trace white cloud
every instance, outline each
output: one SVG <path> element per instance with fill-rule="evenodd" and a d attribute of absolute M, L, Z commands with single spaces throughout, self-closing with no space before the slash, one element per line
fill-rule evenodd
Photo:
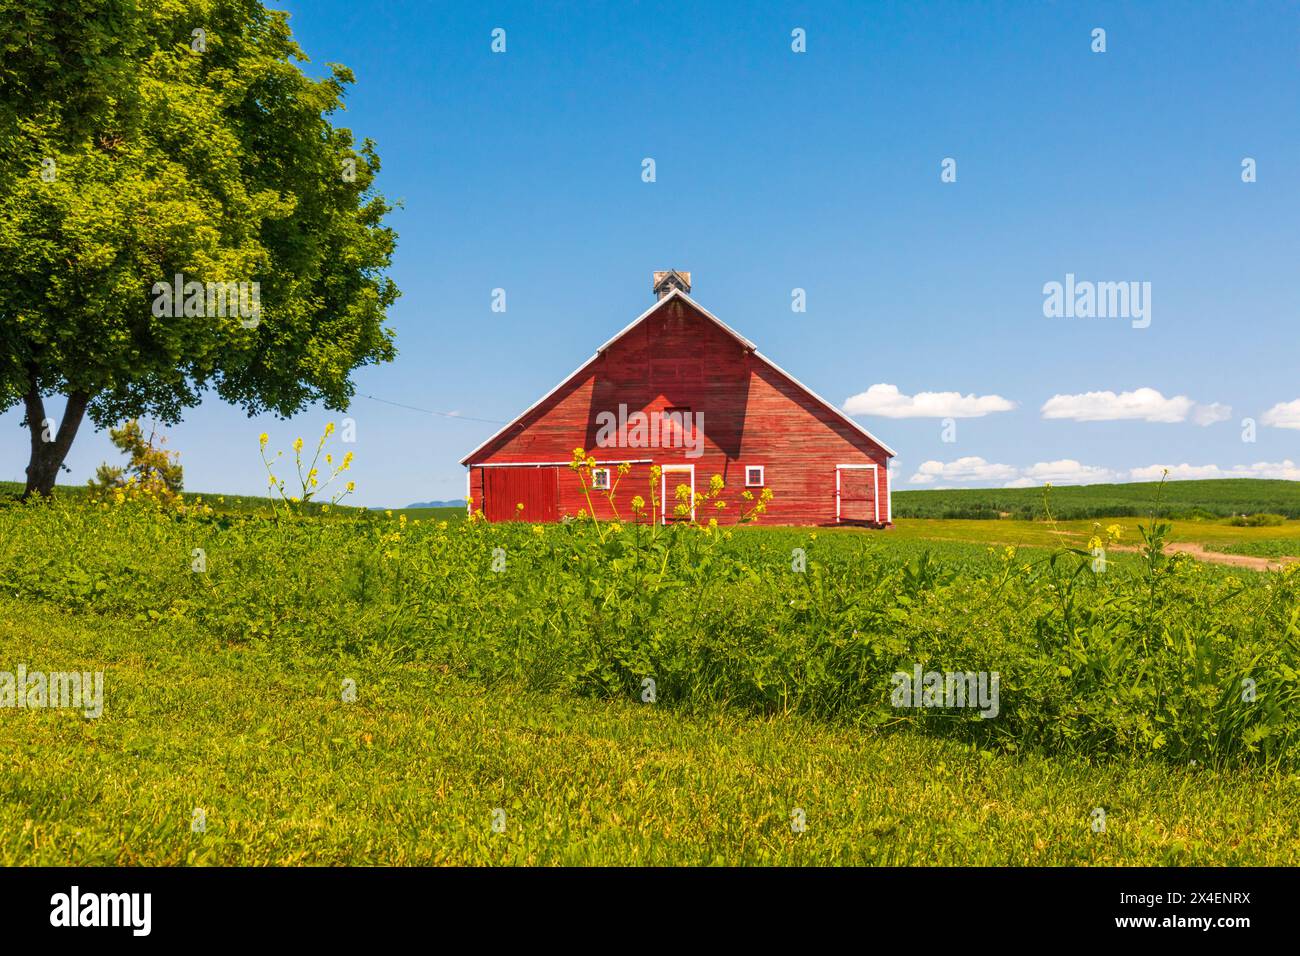
<path fill-rule="evenodd" d="M 1008 483 L 1007 487 L 1030 487 L 1050 483 L 1057 485 L 1097 483 L 1114 481 L 1119 476 L 1105 467 L 1084 465 L 1074 459 L 1064 459 L 1056 461 L 1037 463 L 1023 470 L 1018 478 L 1013 482 Z"/>
<path fill-rule="evenodd" d="M 876 415 L 891 418 L 965 418 L 983 417 L 987 414 L 1014 410 L 1016 403 L 997 395 L 978 396 L 973 394 L 963 396 L 957 392 L 920 392 L 913 396 L 903 395 L 896 385 L 881 383 L 870 386 L 866 391 L 852 396 L 845 401 L 842 409 L 849 415 Z"/>
<path fill-rule="evenodd" d="M 1276 404 L 1266 411 L 1261 417 L 1262 423 L 1274 427 L 1290 429 L 1300 429 L 1300 398 L 1294 401 Z"/>
<path fill-rule="evenodd" d="M 983 458 L 975 456 L 968 456 L 946 463 L 935 460 L 929 460 L 922 463 L 916 473 L 909 479 L 912 484 L 932 484 L 938 480 L 949 481 L 996 481 L 1014 478 L 1018 470 L 1013 466 L 988 462 Z"/>
<path fill-rule="evenodd" d="M 1196 405 L 1192 414 L 1193 420 L 1197 425 L 1208 426 L 1219 422 L 1228 420 L 1232 414 L 1231 406 L 1216 402 L 1208 405 Z"/>
<path fill-rule="evenodd" d="M 1185 463 L 1179 465 L 1163 465 L 1157 464 L 1131 469 L 1129 475 L 1133 481 L 1160 481 L 1167 468 L 1170 480 L 1185 480 L 1215 478 L 1223 477 L 1223 471 L 1216 465 L 1192 465 Z"/>
<path fill-rule="evenodd" d="M 1043 419 L 1065 419 L 1081 421 L 1139 420 L 1153 422 L 1184 422 L 1196 403 L 1186 396 L 1165 397 L 1159 390 L 1145 387 L 1117 394 L 1112 391 L 1097 391 L 1071 395 L 1056 394 L 1041 407 Z"/>
<path fill-rule="evenodd" d="M 936 481 L 953 482 L 1003 482 L 1005 487 L 1035 487 L 1048 482 L 1061 485 L 1116 481 L 1120 476 L 1106 468 L 1086 465 L 1072 459 L 1038 463 L 1023 469 L 1008 464 L 992 463 L 978 456 L 967 456 L 947 463 L 934 460 L 925 461 L 910 479 L 910 483 L 933 485 Z"/>
<path fill-rule="evenodd" d="M 1300 481 L 1300 466 L 1290 460 L 1279 462 L 1260 462 L 1223 468 L 1213 464 L 1193 465 L 1186 463 L 1175 465 L 1165 465 L 1157 464 L 1131 469 L 1128 476 L 1135 481 L 1159 481 L 1167 468 L 1169 480 L 1184 480 L 1218 478 L 1243 478 L 1276 479 Z"/>

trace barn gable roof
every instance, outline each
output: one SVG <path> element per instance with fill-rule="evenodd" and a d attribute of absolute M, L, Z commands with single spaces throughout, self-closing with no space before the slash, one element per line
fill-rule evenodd
<path fill-rule="evenodd" d="M 477 455 L 527 417 L 599 359 L 607 350 L 669 302 L 679 299 L 685 302 L 750 351 L 753 356 L 785 378 L 819 404 L 882 449 L 890 457 L 897 456 L 895 451 L 840 409 L 816 393 L 759 351 L 754 343 L 727 325 L 679 288 L 674 288 L 596 350 L 592 356 L 544 395 L 461 459 L 460 464 L 467 465 Z"/>

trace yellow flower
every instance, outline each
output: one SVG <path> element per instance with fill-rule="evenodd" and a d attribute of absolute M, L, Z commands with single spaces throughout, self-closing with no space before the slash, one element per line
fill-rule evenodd
<path fill-rule="evenodd" d="M 344 488 L 348 492 L 354 491 L 355 486 L 355 482 L 349 481 Z"/>
<path fill-rule="evenodd" d="M 259 437 L 260 448 L 265 448 L 269 441 L 269 436 L 267 433 L 263 432 Z"/>
<path fill-rule="evenodd" d="M 335 426 L 333 422 L 330 422 L 326 425 L 324 433 L 326 437 L 331 436 L 335 429 Z"/>
<path fill-rule="evenodd" d="M 296 452 L 300 452 L 303 446 L 303 440 L 299 437 L 293 442 L 293 447 Z"/>
<path fill-rule="evenodd" d="M 1121 525 L 1116 524 L 1111 524 L 1106 530 L 1108 536 L 1112 542 L 1117 541 L 1121 538 L 1123 530 Z"/>
<path fill-rule="evenodd" d="M 634 511 L 638 512 L 643 510 L 645 505 L 644 499 L 639 495 L 633 497 L 631 504 Z"/>
<path fill-rule="evenodd" d="M 1102 539 L 1098 536 L 1093 536 L 1090 540 L 1088 546 L 1090 550 L 1097 550 L 1103 547 Z"/>

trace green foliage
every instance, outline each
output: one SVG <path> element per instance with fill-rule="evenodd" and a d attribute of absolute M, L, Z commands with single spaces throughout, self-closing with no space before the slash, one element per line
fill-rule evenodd
<path fill-rule="evenodd" d="M 1228 524 L 1239 527 L 1266 527 L 1279 526 L 1285 523 L 1286 517 L 1282 515 L 1269 513 L 1257 513 L 1248 515 L 1237 515 L 1230 519 Z"/>
<path fill-rule="evenodd" d="M 1300 779 L 1293 776 L 1172 766 L 1119 759 L 1103 765 L 1064 756 L 1007 755 L 920 733 L 877 734 L 793 715 L 760 719 L 723 708 L 699 716 L 635 701 L 598 701 L 504 686 L 492 693 L 435 665 L 281 652 L 275 644 L 233 646 L 184 621 L 147 629 L 112 616 L 79 614 L 0 599 L 0 658 L 46 669 L 73 667 L 105 670 L 105 713 L 93 722 L 67 712 L 7 711 L 0 727 L 0 864 L 5 865 L 822 865 L 1286 865 L 1294 862 Z M 1106 833 L 1093 833 L 1089 813 L 1100 804 L 1107 812 Z M 498 806 L 507 812 L 505 832 L 492 833 L 490 813 Z M 341 701 L 342 680 L 356 680 L 356 702 Z M 205 833 L 190 830 L 195 807 L 206 811 Z M 806 832 L 792 833 L 793 809 L 806 812 Z"/>
<path fill-rule="evenodd" d="M 1213 545 L 1212 550 L 1227 553 L 1269 558 L 1300 558 L 1300 539 L 1294 538 L 1271 539 L 1265 538 L 1248 541 Z"/>
<path fill-rule="evenodd" d="M 102 464 L 97 470 L 96 477 L 88 483 L 92 490 L 99 492 L 129 487 L 171 499 L 179 495 L 183 488 L 183 470 L 176 453 L 164 450 L 165 439 L 151 430 L 149 437 L 145 437 L 138 421 L 133 419 L 110 431 L 110 438 L 113 444 L 128 457 L 128 464 L 124 467 Z"/>
<path fill-rule="evenodd" d="M 637 700 L 646 677 L 655 680 L 661 706 L 704 713 L 725 705 L 760 715 L 791 713 L 879 730 L 909 726 L 980 747 L 1103 758 L 1127 755 L 1215 765 L 1295 765 L 1300 751 L 1300 573 L 1235 573 L 1162 552 L 1168 524 L 1145 525 L 1143 553 L 1111 556 L 1104 574 L 1091 571 L 1092 554 L 1081 546 L 1021 552 L 905 540 L 889 534 L 821 534 L 797 529 L 668 527 L 655 536 L 641 524 L 599 530 L 582 520 L 556 526 L 411 521 L 402 516 L 338 510 L 314 517 L 162 512 L 139 505 L 97 507 L 71 500 L 46 507 L 14 504 L 0 509 L 0 594 L 75 610 L 132 617 L 142 626 L 194 625 L 224 642 L 321 655 L 378 655 L 387 661 L 437 664 L 466 679 L 583 696 Z M 992 721 L 970 711 L 899 711 L 889 705 L 890 675 L 916 665 L 943 671 L 997 671 L 1001 676 L 1001 714 Z M 195 547 L 208 556 L 205 574 L 190 570 Z M 804 549 L 807 571 L 793 571 L 792 548 Z M 1255 701 L 1242 696 L 1247 678 L 1259 689 Z"/>
<path fill-rule="evenodd" d="M 345 409 L 353 393 L 350 372 L 362 365 L 390 361 L 396 352 L 384 317 L 399 292 L 385 275 L 396 237 L 383 221 L 391 208 L 374 187 L 379 160 L 370 141 L 355 143 L 350 130 L 332 124 L 352 75 L 336 64 L 323 80 L 310 79 L 298 64 L 305 58 L 289 32 L 287 13 L 267 10 L 258 0 L 173 0 L 86 2 L 0 0 L 0 370 L 0 411 L 26 397 L 29 417 L 41 394 L 64 393 L 100 427 L 147 414 L 172 424 L 208 390 L 254 414 L 270 410 L 286 417 L 313 402 Z M 261 307 L 255 323 L 238 314 L 175 317 L 155 311 L 155 283 L 171 283 L 177 274 L 198 283 L 257 282 Z M 42 465 L 43 481 L 52 485 L 58 462 Z"/>
<path fill-rule="evenodd" d="M 1275 511 L 1290 518 L 1300 518 L 1300 482 L 1258 479 L 1216 479 L 1165 482 L 1159 514 L 1165 517 L 1191 520 Z M 1008 489 L 895 490 L 893 497 L 893 513 L 896 518 L 1044 519 L 1042 489 L 1033 488 Z M 1052 487 L 1052 511 L 1058 519 L 1068 520 L 1147 515 L 1160 482 L 1131 483 Z"/>

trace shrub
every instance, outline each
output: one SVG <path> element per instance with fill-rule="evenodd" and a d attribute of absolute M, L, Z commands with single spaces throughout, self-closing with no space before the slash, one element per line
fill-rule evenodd
<path fill-rule="evenodd" d="M 1243 514 L 1232 517 L 1228 523 L 1233 526 L 1246 527 L 1253 527 L 1276 526 L 1284 524 L 1287 519 L 1283 515 L 1271 513 L 1258 513 L 1247 515 Z"/>

